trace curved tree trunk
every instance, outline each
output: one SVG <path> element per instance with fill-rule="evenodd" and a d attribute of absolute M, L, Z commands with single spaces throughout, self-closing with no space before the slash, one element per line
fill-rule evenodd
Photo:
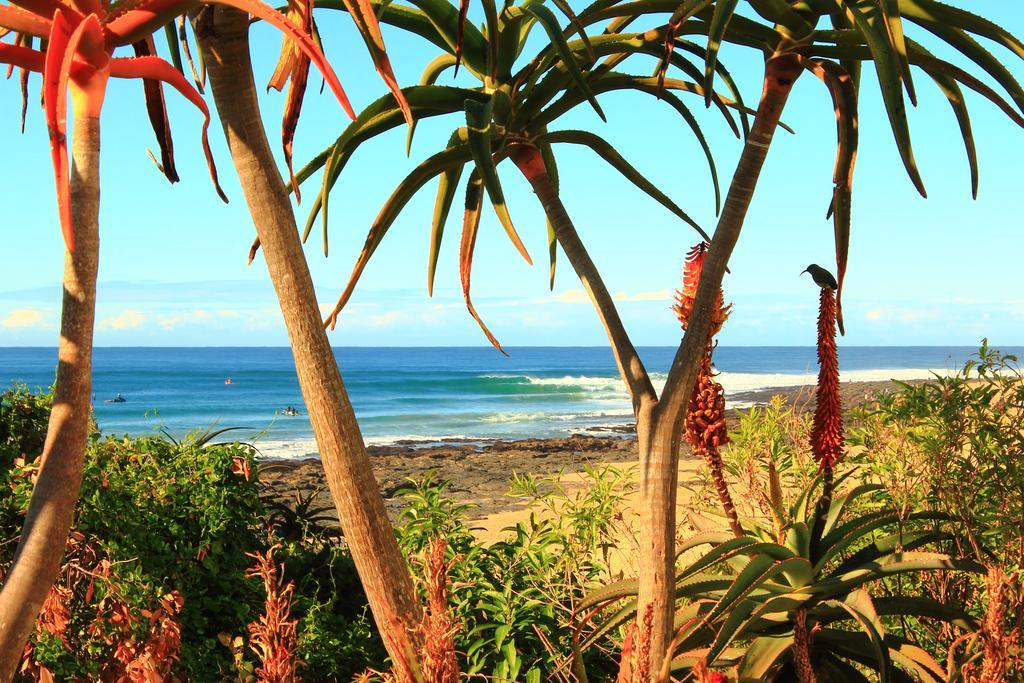
<path fill-rule="evenodd" d="M 13 563 L 0 593 L 0 681 L 11 680 L 20 661 L 22 652 L 44 601 L 58 575 L 79 492 L 90 419 L 91 368 L 99 239 L 98 235 L 100 130 L 98 116 L 75 115 L 72 136 L 71 210 L 75 234 L 75 251 L 65 253 L 61 326 L 53 404 L 37 479 Z"/>
<path fill-rule="evenodd" d="M 559 196 L 557 188 L 548 173 L 540 151 L 531 145 L 519 144 L 511 148 L 510 157 L 531 185 L 541 204 L 558 242 L 589 296 L 606 331 L 620 374 L 632 399 L 634 413 L 639 421 L 641 413 L 647 414 L 658 399 L 647 372 L 620 319 L 613 300 L 598 271 L 583 244 Z"/>
<path fill-rule="evenodd" d="M 356 419 L 325 331 L 289 199 L 282 182 L 262 124 L 250 59 L 247 15 L 234 9 L 215 7 L 205 9 L 195 17 L 196 38 L 203 51 L 216 106 L 279 301 L 293 351 L 298 378 L 316 438 L 326 477 L 346 540 L 367 595 L 376 622 L 398 674 L 415 665 L 422 644 L 419 632 L 413 628 L 419 623 L 420 609 L 407 565 L 399 549 Z"/>
<path fill-rule="evenodd" d="M 638 440 L 641 452 L 641 534 L 638 614 L 644 615 L 650 604 L 653 614 L 650 649 L 652 672 L 659 671 L 666 659 L 673 629 L 675 540 L 679 450 L 687 407 L 706 347 L 712 312 L 728 261 L 739 236 L 770 146 L 792 87 L 801 72 L 800 64 L 794 56 L 780 55 L 767 61 L 763 92 L 755 119 L 741 156 L 704 264 L 691 319 L 666 381 L 666 387 L 650 421 L 642 426 L 638 420 Z"/>

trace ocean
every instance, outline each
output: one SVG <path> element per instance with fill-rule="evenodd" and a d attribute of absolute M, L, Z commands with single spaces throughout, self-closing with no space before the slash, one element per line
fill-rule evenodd
<path fill-rule="evenodd" d="M 512 439 L 565 436 L 573 432 L 601 433 L 632 422 L 632 415 L 609 349 L 602 347 L 511 347 L 507 358 L 489 348 L 337 348 L 335 352 L 366 441 L 371 444 L 417 441 Z M 314 457 L 316 449 L 288 348 L 190 348 L 95 348 L 93 389 L 96 419 L 103 433 L 141 435 L 165 430 L 176 437 L 212 426 L 241 428 L 230 437 L 252 442 L 265 457 Z M 719 347 L 714 358 L 730 406 L 749 406 L 743 395 L 758 389 L 814 384 L 818 370 L 813 347 Z M 932 372 L 946 373 L 962 365 L 976 349 L 969 347 L 844 347 L 839 350 L 843 381 L 909 380 L 929 377 Z M 53 382 L 56 354 L 53 348 L 8 348 L 0 348 L 0 387 L 18 382 L 44 388 Z M 660 390 L 676 349 L 668 347 L 644 347 L 639 351 Z M 124 403 L 105 403 L 120 393 Z M 283 414 L 291 405 L 300 415 Z M 1024 349 L 1005 348 L 1004 352 L 1019 353 Z"/>

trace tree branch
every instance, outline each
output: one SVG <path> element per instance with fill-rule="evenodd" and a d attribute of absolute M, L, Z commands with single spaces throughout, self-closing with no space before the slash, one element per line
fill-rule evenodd
<path fill-rule="evenodd" d="M 548 174 L 539 150 L 531 145 L 519 144 L 514 147 L 510 156 L 530 183 L 538 197 L 553 228 L 558 241 L 591 300 L 606 331 L 618 369 L 631 398 L 634 415 L 638 415 L 644 406 L 657 403 L 657 396 L 647 371 L 625 329 L 613 300 L 588 252 L 582 242 Z"/>

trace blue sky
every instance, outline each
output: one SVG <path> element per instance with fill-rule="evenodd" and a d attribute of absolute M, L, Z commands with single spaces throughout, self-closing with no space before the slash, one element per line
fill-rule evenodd
<path fill-rule="evenodd" d="M 872 73 L 866 73 L 861 106 L 861 145 L 855 184 L 853 236 L 846 292 L 847 345 L 972 345 L 985 335 L 998 345 L 1024 345 L 1024 296 L 1020 268 L 1024 197 L 1021 187 L 1024 132 L 982 98 L 968 94 L 981 162 L 981 196 L 972 202 L 964 151 L 950 107 L 922 73 L 916 77 L 921 104 L 910 114 L 915 150 L 931 198 L 918 197 L 900 164 Z M 230 204 L 223 205 L 212 191 L 199 146 L 200 115 L 189 105 L 168 92 L 181 183 L 170 187 L 144 153 L 154 143 L 144 109 L 140 82 L 112 82 L 103 119 L 101 250 L 97 345 L 280 345 L 287 340 L 263 261 L 245 266 L 253 229 L 215 118 L 210 139 Z M 811 261 L 834 267 L 831 223 L 826 220 L 836 135 L 830 100 L 822 84 L 809 75 L 800 80 L 784 118 L 798 134 L 779 133 L 724 285 L 735 310 L 720 339 L 724 345 L 810 345 L 814 341 L 815 289 L 800 271 Z M 694 232 L 585 151 L 574 147 L 559 151 L 563 198 L 639 345 L 676 344 L 681 333 L 669 309 L 686 250 L 697 240 Z M 62 250 L 41 110 L 37 107 L 39 78 L 33 77 L 27 131 L 18 135 L 20 100 L 16 79 L 0 83 L 0 127 L 6 141 L 0 184 L 6 200 L 0 266 L 0 345 L 54 345 L 57 337 Z M 331 340 L 336 345 L 473 345 L 487 344 L 461 302 L 457 264 L 459 215 L 449 219 L 433 300 L 426 297 L 426 250 L 434 195 L 432 183 L 414 199 L 383 242 Z M 474 302 L 500 340 L 509 345 L 604 344 L 604 334 L 573 273 L 562 260 L 554 292 L 547 289 L 546 240 L 542 212 L 525 182 L 508 168 L 502 177 L 513 218 L 537 265 L 530 267 L 518 257 L 493 217 L 485 212 L 473 278 Z M 324 258 L 316 230 L 306 248 L 321 307 L 329 308 L 343 286 L 372 219 L 397 182 L 419 161 L 442 145 L 459 121 L 450 116 L 421 124 L 410 159 L 404 155 L 404 129 L 363 146 L 332 195 L 330 258 Z M 563 127 L 586 127 L 602 135 L 710 231 L 715 223 L 711 184 L 699 147 L 669 107 L 637 95 L 611 94 L 602 98 L 608 124 L 581 106 Z M 326 48 L 357 109 L 385 92 L 345 15 L 329 11 L 319 17 Z M 297 134 L 295 159 L 301 164 L 329 144 L 347 123 L 335 100 L 313 88 L 307 98 Z M 437 49 L 397 31 L 384 32 L 401 83 L 417 83 L 421 66 Z M 718 116 L 691 100 L 715 151 L 724 190 L 741 147 Z M 750 102 L 759 95 L 762 62 L 756 53 L 728 45 L 721 53 Z M 965 5 L 1024 36 L 1024 15 L 1016 0 L 979 0 Z M 253 46 L 258 82 L 270 77 L 280 41 L 269 29 L 255 27 Z M 273 92 L 263 98 L 266 125 L 276 150 L 283 96 Z M 1023 79 L 1022 62 L 997 48 L 997 54 Z M 631 70 L 646 74 L 651 65 L 637 60 Z M 310 200 L 297 207 L 301 225 Z"/>

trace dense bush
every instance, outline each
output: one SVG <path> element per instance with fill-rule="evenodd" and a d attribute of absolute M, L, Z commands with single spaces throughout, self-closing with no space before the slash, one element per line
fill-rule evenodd
<path fill-rule="evenodd" d="M 850 441 L 862 448 L 855 460 L 865 479 L 880 484 L 897 503 L 903 515 L 919 510 L 937 511 L 948 517 L 949 536 L 938 545 L 941 550 L 970 557 L 989 568 L 989 577 L 969 575 L 925 578 L 915 589 L 937 599 L 955 599 L 979 619 L 989 622 L 979 635 L 965 640 L 949 630 L 934 631 L 914 622 L 898 626 L 912 628 L 919 639 L 941 652 L 949 651 L 949 661 L 963 663 L 981 655 L 994 639 L 1018 644 L 1004 653 L 1007 661 L 1006 681 L 1024 677 L 1024 655 L 1020 651 L 1024 627 L 1024 376 L 1016 357 L 995 351 L 984 342 L 974 358 L 952 375 L 938 375 L 923 383 L 901 384 L 898 391 L 881 395 L 859 413 Z"/>
<path fill-rule="evenodd" d="M 259 581 L 244 576 L 252 561 L 246 554 L 286 540 L 278 555 L 296 586 L 292 614 L 298 618 L 299 655 L 307 664 L 305 680 L 344 680 L 369 665 L 382 666 L 382 649 L 367 614 L 366 602 L 349 555 L 335 537 L 301 516 L 294 522 L 308 528 L 300 539 L 282 539 L 280 531 L 268 531 L 277 520 L 261 497 L 252 449 L 239 443 L 213 444 L 208 432 L 177 441 L 165 437 L 93 438 L 87 452 L 80 501 L 61 576 L 30 643 L 32 658 L 24 674 L 33 679 L 42 665 L 59 680 L 86 680 L 112 676 L 125 661 L 142 661 L 146 645 L 165 647 L 175 675 L 189 681 L 248 680 L 256 658 L 247 646 L 248 626 L 260 613 L 264 596 Z M 20 387 L 4 392 L 0 408 L 0 478 L 0 569 L 11 562 L 30 493 L 49 413 L 50 397 Z M 150 641 L 152 635 L 180 629 L 180 646 Z"/>
<path fill-rule="evenodd" d="M 31 458 L 41 453 L 46 434 L 47 422 L 52 404 L 52 394 L 43 392 L 33 393 L 24 385 L 16 385 L 0 393 L 0 463 L 8 466 L 17 457 Z"/>
<path fill-rule="evenodd" d="M 406 505 L 401 514 L 400 543 L 416 569 L 432 538 L 439 535 L 447 540 L 449 556 L 454 561 L 449 573 L 453 614 L 461 627 L 456 635 L 456 647 L 463 657 L 463 673 L 480 674 L 499 683 L 571 680 L 574 612 L 584 593 L 611 579 L 611 569 L 608 552 L 621 535 L 621 502 L 630 489 L 630 474 L 610 466 L 586 470 L 582 490 L 570 493 L 556 480 L 514 475 L 510 494 L 529 504 L 530 518 L 506 529 L 504 538 L 490 545 L 476 540 L 466 521 L 467 506 L 458 504 L 445 494 L 446 485 L 428 480 L 413 483 L 404 493 Z M 586 667 L 595 676 L 613 673 L 613 660 L 606 653 L 614 647 L 610 637 L 587 653 Z"/>

